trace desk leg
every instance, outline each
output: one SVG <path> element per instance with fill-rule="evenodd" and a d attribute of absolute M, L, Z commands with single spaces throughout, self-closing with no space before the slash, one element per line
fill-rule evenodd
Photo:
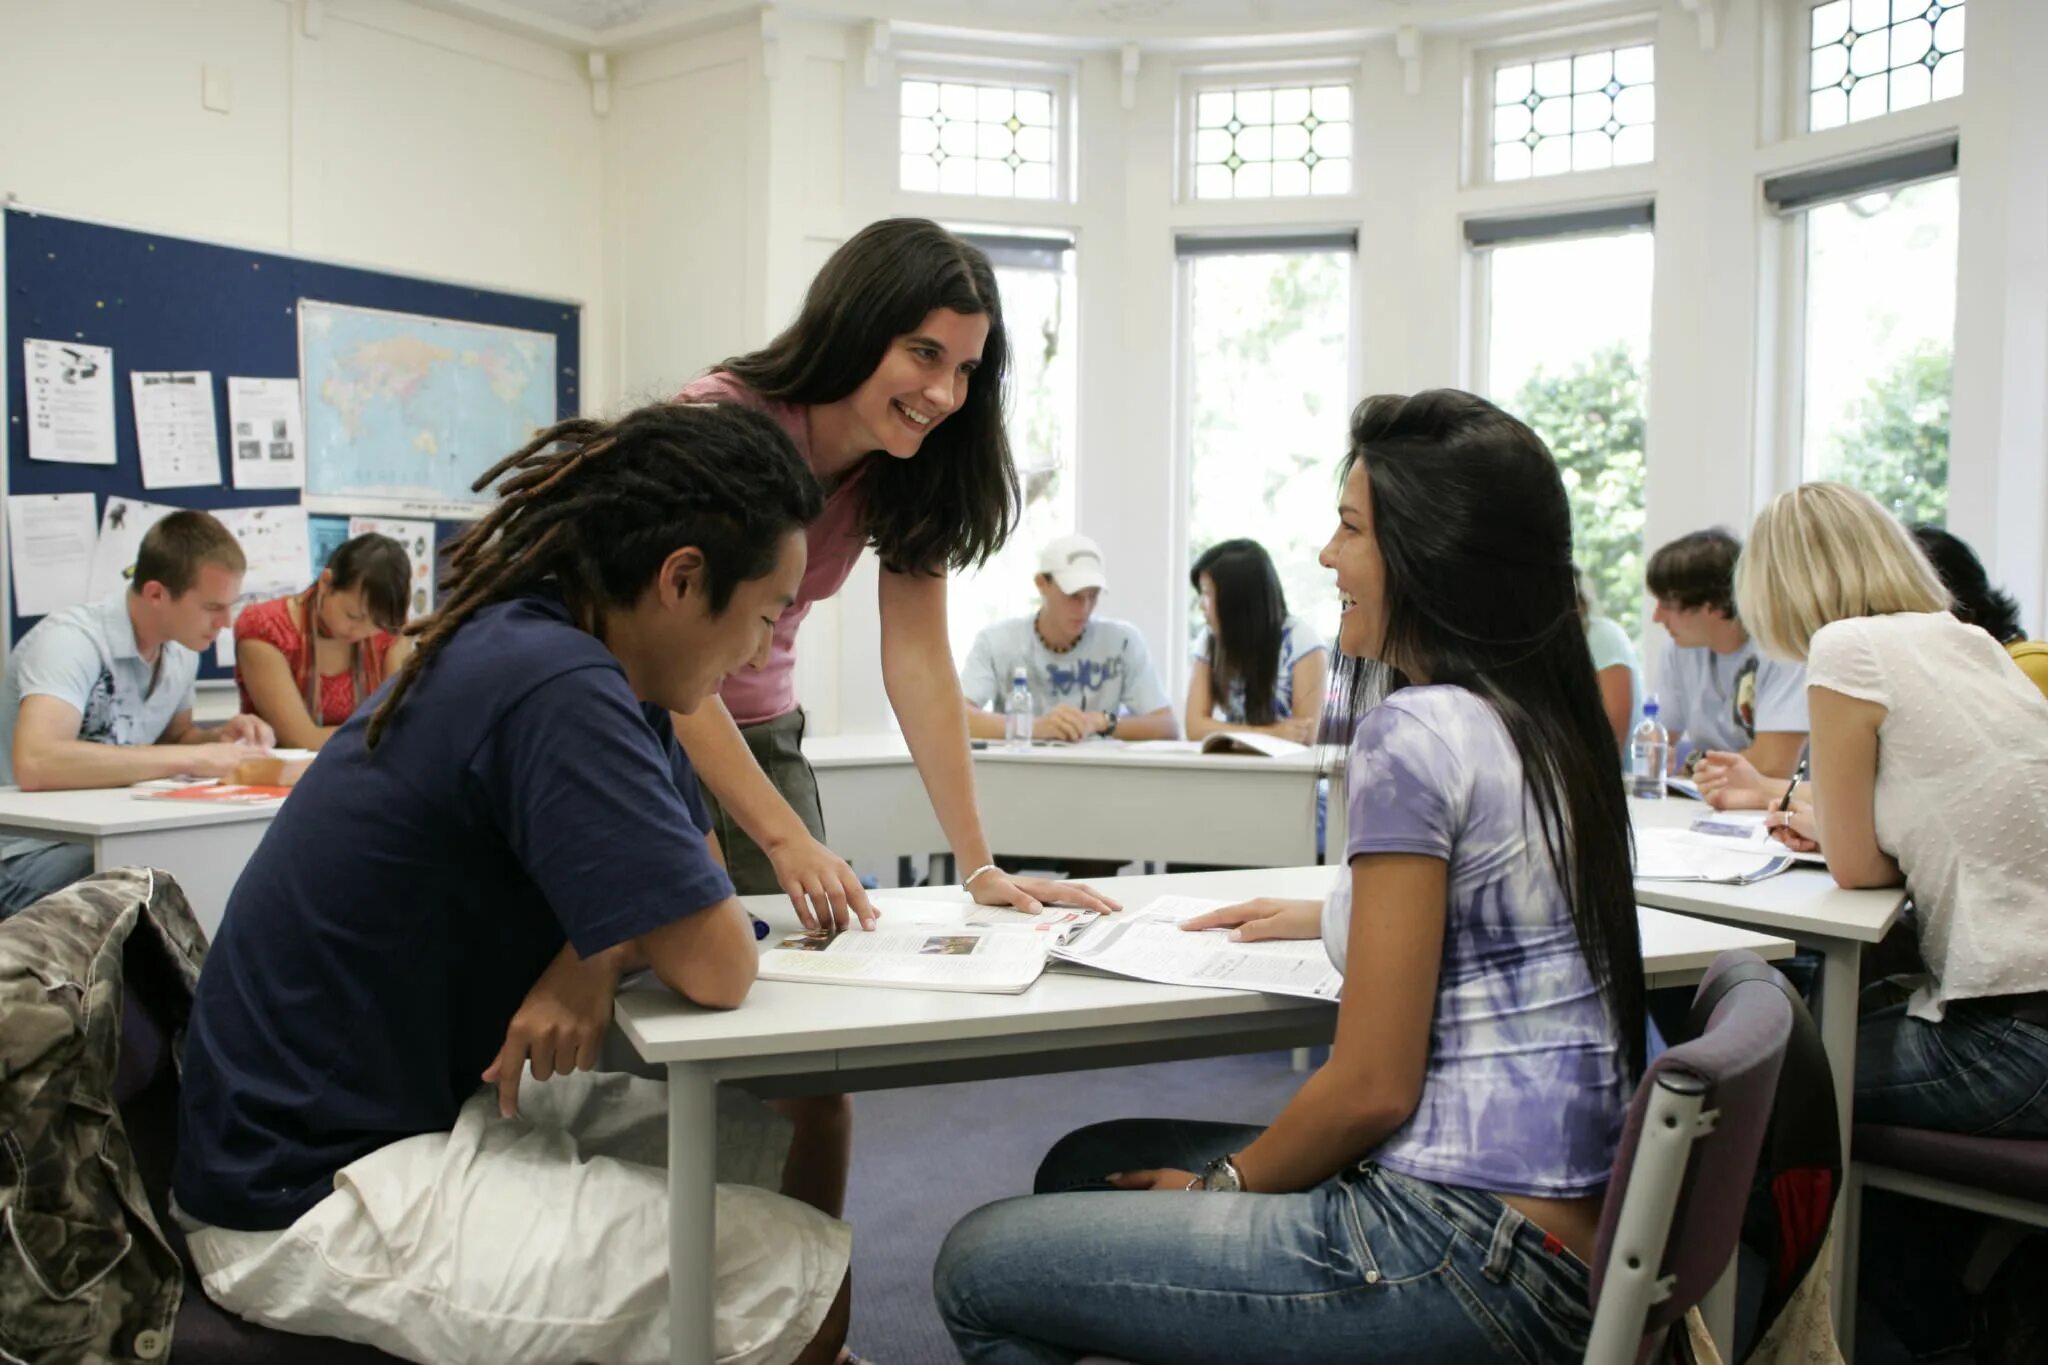
<path fill-rule="evenodd" d="M 1823 953 L 1819 1028 L 1835 1084 L 1845 1188 L 1848 1180 L 1859 998 L 1861 945 L 1854 940 L 1823 939 L 1811 941 Z M 1854 1304 L 1849 1297 L 1854 1291 L 1854 1276 L 1844 1269 L 1856 1253 L 1853 1222 L 1846 1216 L 1846 1198 L 1838 1198 L 1829 1270 L 1837 1339 L 1847 1356 L 1853 1342 Z"/>
<path fill-rule="evenodd" d="M 668 1066 L 669 1112 L 669 1292 L 672 1365 L 714 1365 L 715 1201 L 717 1082 L 709 1072 L 682 1062 Z"/>

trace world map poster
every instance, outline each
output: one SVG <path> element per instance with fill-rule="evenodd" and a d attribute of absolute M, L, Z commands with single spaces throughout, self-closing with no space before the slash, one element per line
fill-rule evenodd
<path fill-rule="evenodd" d="M 307 511 L 453 519 L 480 517 L 492 499 L 470 487 L 489 468 L 556 420 L 556 338 L 550 334 L 301 299 L 298 310 L 308 458 L 303 501 Z"/>

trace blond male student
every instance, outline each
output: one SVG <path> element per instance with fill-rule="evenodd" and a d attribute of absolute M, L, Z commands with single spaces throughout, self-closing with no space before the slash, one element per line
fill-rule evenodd
<path fill-rule="evenodd" d="M 1107 582 L 1101 548 L 1086 536 L 1068 535 L 1044 547 L 1034 581 L 1042 601 L 1038 612 L 987 626 L 976 637 L 961 678 L 971 736 L 998 739 L 1004 734 L 1004 709 L 1016 667 L 1025 669 L 1035 707 L 1034 737 L 1073 742 L 1097 735 L 1127 740 L 1171 739 L 1178 736 L 1177 719 L 1138 629 L 1130 623 L 1096 615 Z"/>
<path fill-rule="evenodd" d="M 270 726 L 253 716 L 237 715 L 218 727 L 199 727 L 191 717 L 199 656 L 229 623 L 229 608 L 240 594 L 246 559 L 233 536 L 215 517 L 190 509 L 165 516 L 143 536 L 129 589 L 102 601 L 65 608 L 39 622 L 9 655 L 0 682 L 0 779 L 30 791 L 114 787 L 180 773 L 222 777 L 275 741 Z M 90 847 L 30 838 L 0 838 L 0 917 L 10 914 L 91 871 Z"/>

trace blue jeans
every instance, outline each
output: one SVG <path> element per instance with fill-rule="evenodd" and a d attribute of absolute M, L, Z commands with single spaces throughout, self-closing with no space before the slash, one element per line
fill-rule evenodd
<path fill-rule="evenodd" d="M 1112 1191 L 1102 1181 L 1111 1172 L 1160 1167 L 1200 1170 L 1213 1157 L 1240 1150 L 1261 1133 L 1257 1127 L 1164 1120 L 1126 1120 L 1083 1128 L 1057 1143 L 1038 1172 L 1036 1194 L 985 1205 L 953 1228 L 935 1267 L 935 1293 L 948 1330 L 969 1365 L 1063 1365 L 1091 1352 L 1181 1365 L 1350 1361 L 1539 1363 L 1581 1359 L 1590 1325 L 1586 1269 L 1567 1250 L 1545 1250 L 1545 1234 L 1488 1193 L 1425 1183 L 1364 1161 L 1302 1193 L 1239 1195 Z"/>
<path fill-rule="evenodd" d="M 1979 1009 L 1967 1001 L 1949 1002 L 1940 1024 L 1909 1017 L 1895 987 L 1881 981 L 1864 990 L 1857 1042 L 1854 1112 L 1858 1121 L 1993 1137 L 2048 1137 L 2048 1029 Z"/>
<path fill-rule="evenodd" d="M 5 919 L 47 895 L 89 875 L 93 869 L 93 850 L 89 844 L 60 843 L 0 860 L 0 919 Z"/>

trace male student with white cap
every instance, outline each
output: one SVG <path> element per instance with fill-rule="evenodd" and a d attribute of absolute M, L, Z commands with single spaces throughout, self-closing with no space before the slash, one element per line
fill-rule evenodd
<path fill-rule="evenodd" d="M 1037 613 L 992 624 L 977 635 L 960 682 L 969 703 L 969 733 L 979 738 L 1000 738 L 1005 731 L 1001 709 L 1007 698 L 1014 668 L 1025 668 L 1036 712 L 1034 738 L 1076 741 L 1096 734 L 1128 740 L 1171 739 L 1179 733 L 1174 710 L 1135 625 L 1094 615 L 1106 583 L 1101 549 L 1087 537 L 1069 534 L 1044 546 L 1034 580 L 1043 601 Z"/>

